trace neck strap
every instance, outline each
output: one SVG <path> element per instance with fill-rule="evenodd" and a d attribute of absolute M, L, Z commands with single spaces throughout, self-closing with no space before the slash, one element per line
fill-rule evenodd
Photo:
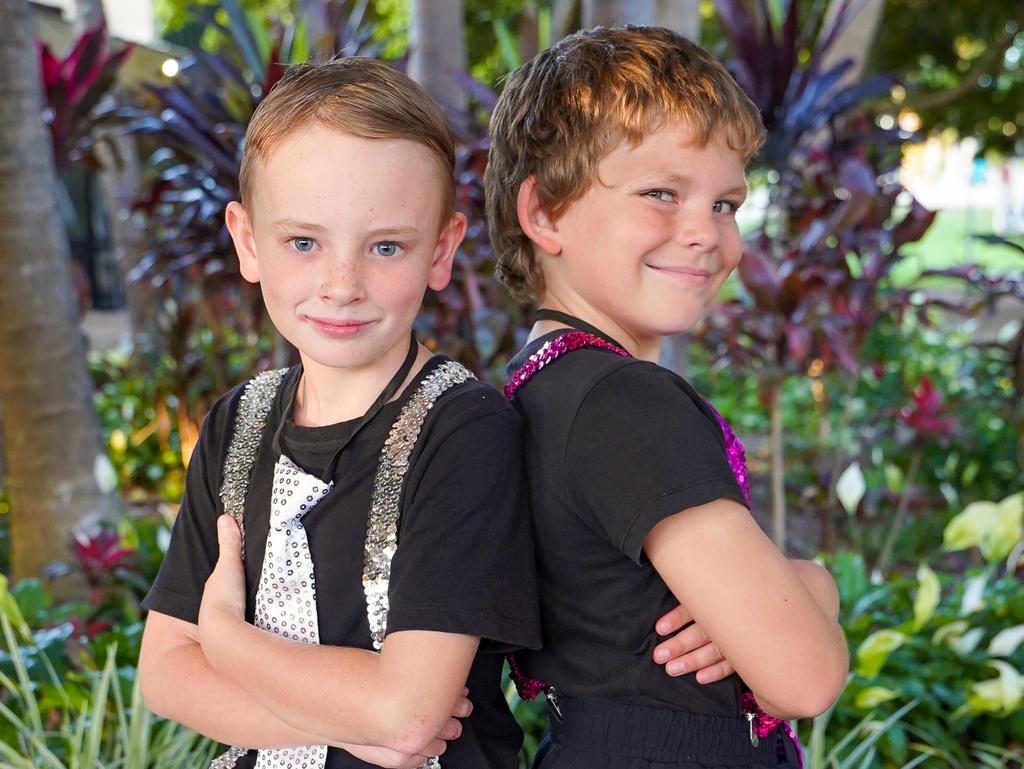
<path fill-rule="evenodd" d="M 361 418 L 351 433 L 338 447 L 320 478 L 321 482 L 328 483 L 333 480 L 343 452 L 361 430 L 374 419 L 384 405 L 392 399 L 410 372 L 418 353 L 418 345 L 414 334 L 411 334 L 408 352 L 401 366 L 393 375 L 380 394 Z M 272 448 L 276 456 L 284 454 L 281 441 L 285 425 L 293 413 L 295 396 L 302 375 L 296 378 L 289 392 L 285 393 L 284 407 L 280 420 L 272 437 Z"/>
<path fill-rule="evenodd" d="M 622 344 L 593 325 L 571 314 L 547 308 L 539 308 L 535 313 L 535 319 L 540 320 L 547 320 L 561 323 L 571 328 L 591 334 L 620 349 L 625 349 Z"/>

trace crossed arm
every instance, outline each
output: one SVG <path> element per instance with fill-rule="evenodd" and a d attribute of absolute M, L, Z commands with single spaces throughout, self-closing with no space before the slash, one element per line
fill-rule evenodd
<path fill-rule="evenodd" d="M 149 708 L 225 743 L 254 747 L 286 747 L 305 744 L 326 744 L 343 748 L 365 760 L 387 766 L 418 766 L 427 756 L 443 753 L 445 740 L 457 738 L 462 729 L 457 719 L 472 711 L 463 687 L 479 641 L 477 637 L 424 631 L 403 631 L 389 635 L 380 654 L 359 649 L 310 645 L 288 641 L 244 622 L 244 582 L 238 529 L 229 517 L 218 521 L 219 560 L 205 588 L 198 626 L 153 612 L 148 621 L 139 663 L 143 693 Z"/>
<path fill-rule="evenodd" d="M 653 652 L 654 662 L 664 665 L 667 675 L 678 676 L 696 672 L 696 680 L 703 685 L 721 680 L 736 672 L 732 664 L 723 657 L 719 649 L 685 606 L 681 604 L 658 619 L 656 625 L 656 632 L 667 639 L 656 646 Z M 828 571 L 820 565 L 808 560 L 790 559 L 789 563 L 820 609 L 833 620 L 837 620 L 840 608 L 839 595 L 834 581 Z"/>
<path fill-rule="evenodd" d="M 849 667 L 845 639 L 836 619 L 839 601 L 831 577 L 821 568 L 807 562 L 789 562 L 767 538 L 745 508 L 730 499 L 723 499 L 684 510 L 658 523 L 646 538 L 644 548 L 653 565 L 693 620 L 700 636 L 706 637 L 750 687 L 765 710 L 782 718 L 809 717 L 823 712 L 841 693 Z M 672 624 L 672 616 L 658 621 Z"/>

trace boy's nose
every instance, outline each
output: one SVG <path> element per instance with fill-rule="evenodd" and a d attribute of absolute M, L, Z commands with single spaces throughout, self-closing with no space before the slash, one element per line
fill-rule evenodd
<path fill-rule="evenodd" d="M 719 230 L 710 211 L 707 215 L 687 212 L 681 215 L 677 235 L 678 243 L 687 248 L 694 248 L 712 249 L 718 245 L 719 237 Z"/>
<path fill-rule="evenodd" d="M 356 263 L 347 262 L 332 264 L 319 289 L 320 299 L 338 305 L 344 305 L 364 299 L 363 282 Z"/>

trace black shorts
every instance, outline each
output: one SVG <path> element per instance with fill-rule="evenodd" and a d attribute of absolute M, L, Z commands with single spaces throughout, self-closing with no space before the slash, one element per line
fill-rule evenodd
<path fill-rule="evenodd" d="M 559 694 L 557 700 L 557 713 L 549 701 L 549 727 L 535 759 L 532 769 L 781 769 L 787 767 L 797 769 L 800 765 L 798 750 L 791 738 L 780 729 L 767 737 L 751 740 L 751 726 L 746 718 L 711 716 L 666 708 L 578 699 Z"/>

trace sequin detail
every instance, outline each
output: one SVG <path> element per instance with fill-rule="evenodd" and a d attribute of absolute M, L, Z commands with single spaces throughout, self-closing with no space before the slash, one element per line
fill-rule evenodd
<path fill-rule="evenodd" d="M 788 721 L 771 716 L 760 707 L 755 696 L 752 692 L 746 691 L 741 696 L 741 708 L 746 712 L 754 714 L 753 728 L 756 735 L 760 738 L 765 738 L 779 730 L 792 741 L 797 755 L 798 765 L 802 768 L 804 764 L 803 751 L 794 729 Z"/>
<path fill-rule="evenodd" d="M 247 749 L 238 747 L 231 747 L 226 751 L 215 759 L 209 764 L 209 769 L 232 769 L 235 765 L 237 761 L 247 753 Z"/>
<path fill-rule="evenodd" d="M 319 644 L 319 638 L 314 569 L 302 518 L 312 510 L 333 487 L 333 482 L 326 483 L 303 470 L 283 454 L 275 465 L 270 508 L 270 521 L 261 573 L 255 600 L 254 624 L 261 629 L 287 639 L 310 644 Z M 262 749 L 258 751 L 255 769 L 321 769 L 326 763 L 327 745 L 305 745 L 281 749 Z"/>
<path fill-rule="evenodd" d="M 623 357 L 631 357 L 627 351 L 593 334 L 574 330 L 565 333 L 547 342 L 516 371 L 504 389 L 505 398 L 511 400 L 519 389 L 542 368 L 568 352 L 586 347 L 595 347 L 613 352 Z M 728 463 L 747 504 L 751 505 L 749 474 L 744 446 L 725 419 L 710 402 L 704 399 L 720 426 L 725 444 Z M 801 769 L 804 765 L 802 750 L 794 730 L 789 723 L 770 716 L 761 709 L 753 693 L 748 691 L 741 696 L 741 708 L 755 714 L 755 732 L 761 739 L 779 729 L 793 741 Z M 548 686 L 545 682 L 525 675 L 518 666 L 513 654 L 507 656 L 510 664 L 510 673 L 521 698 L 532 700 Z"/>
<path fill-rule="evenodd" d="M 517 370 L 503 390 L 506 399 L 511 400 L 519 388 L 546 365 L 568 352 L 586 347 L 595 347 L 613 352 L 623 357 L 630 357 L 628 352 L 596 335 L 580 331 L 570 331 L 548 341 Z"/>
<path fill-rule="evenodd" d="M 366 595 L 368 621 L 371 628 L 371 640 L 375 649 L 381 649 L 386 629 L 391 558 L 397 547 L 397 529 L 403 480 L 411 453 L 428 411 L 449 387 L 476 378 L 462 365 L 448 360 L 426 377 L 403 408 L 383 447 L 375 481 L 364 549 L 364 591 Z M 225 502 L 225 512 L 230 512 L 241 527 L 248 484 L 269 410 L 286 369 L 258 375 L 246 385 L 224 467 L 225 482 L 220 496 Z M 232 769 L 238 760 L 248 752 L 246 748 L 232 747 L 211 763 L 209 769 Z M 418 769 L 441 769 L 438 757 L 431 757 Z M 227 508 L 227 496 L 233 501 L 233 508 Z M 324 764 L 307 763 L 307 769 Z"/>
<path fill-rule="evenodd" d="M 454 386 L 475 378 L 469 370 L 454 361 L 447 361 L 425 378 L 403 408 L 384 443 L 375 478 L 364 551 L 363 587 L 367 606 L 367 616 L 373 648 L 378 651 L 382 648 L 386 632 L 389 603 L 388 593 L 392 559 L 397 548 L 398 525 L 403 484 L 411 454 L 429 411 L 444 392 Z M 438 757 L 431 757 L 418 769 L 441 769 Z"/>
<path fill-rule="evenodd" d="M 315 644 L 319 643 L 314 570 L 302 518 L 314 508 L 333 486 L 305 472 L 282 454 L 275 467 L 271 499 L 271 520 L 256 599 L 254 625 L 288 639 Z"/>
<path fill-rule="evenodd" d="M 531 701 L 535 699 L 540 693 L 544 691 L 547 685 L 543 680 L 531 677 L 522 672 L 514 653 L 510 653 L 506 656 L 510 667 L 510 677 L 514 683 L 519 697 L 523 700 Z"/>
<path fill-rule="evenodd" d="M 388 591 L 392 558 L 397 547 L 398 522 L 404 477 L 409 465 L 409 459 L 428 412 L 440 396 L 451 387 L 474 378 L 473 374 L 463 366 L 453 361 L 447 361 L 426 377 L 401 411 L 384 444 L 375 478 L 364 551 L 363 585 L 373 648 L 379 651 L 384 643 L 389 605 Z"/>
<path fill-rule="evenodd" d="M 751 499 L 747 461 L 744 447 L 726 420 L 710 402 L 705 399 L 705 402 L 714 414 L 723 433 L 727 456 L 730 467 L 741 490 L 748 508 L 751 508 Z"/>
<path fill-rule="evenodd" d="M 277 369 L 260 373 L 248 382 L 240 398 L 232 433 L 223 466 L 223 479 L 219 494 L 224 512 L 232 516 L 241 531 L 242 558 L 245 558 L 244 508 L 250 477 L 263 436 L 266 419 L 280 385 L 288 369 Z M 238 760 L 247 753 L 248 749 L 235 746 L 230 748 L 211 762 L 208 769 L 232 769 Z"/>
<path fill-rule="evenodd" d="M 232 516 L 242 533 L 242 555 L 244 559 L 244 505 L 250 476 L 262 438 L 266 419 L 277 391 L 288 369 L 283 368 L 260 373 L 248 382 L 240 398 L 233 431 L 223 465 L 223 479 L 219 494 L 224 512 Z"/>

